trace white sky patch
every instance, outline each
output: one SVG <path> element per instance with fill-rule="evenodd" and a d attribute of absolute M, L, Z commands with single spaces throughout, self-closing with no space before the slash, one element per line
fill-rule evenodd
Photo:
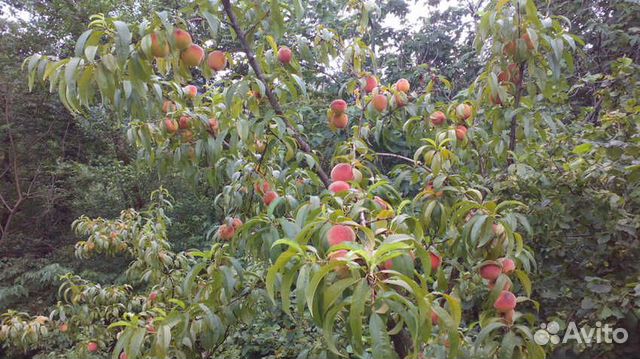
<path fill-rule="evenodd" d="M 453 6 L 466 4 L 462 1 L 456 0 L 447 0 L 440 3 L 437 8 L 435 8 L 428 6 L 427 1 L 409 1 L 408 12 L 404 20 L 401 20 L 396 14 L 389 14 L 384 17 L 381 22 L 381 25 L 395 30 L 408 29 L 415 31 L 417 30 L 424 19 L 432 15 L 433 11 L 437 10 L 441 12 Z"/>

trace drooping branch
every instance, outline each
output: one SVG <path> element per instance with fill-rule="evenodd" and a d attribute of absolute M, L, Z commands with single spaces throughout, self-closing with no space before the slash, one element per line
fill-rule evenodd
<path fill-rule="evenodd" d="M 261 67 L 257 62 L 251 46 L 247 42 L 245 33 L 240 26 L 229 0 L 223 0 L 222 3 L 226 14 L 229 20 L 230 24 L 237 36 L 243 51 L 246 54 L 249 64 L 260 81 L 265 84 L 265 89 L 266 95 L 271 106 L 277 115 L 284 118 L 284 112 L 278 100 L 273 92 L 270 88 Z M 309 154 L 312 152 L 310 147 L 296 128 L 287 121 L 285 121 L 289 130 L 293 131 L 293 136 L 302 151 Z M 318 162 L 315 168 L 315 170 L 325 186 L 328 187 L 330 183 L 329 177 Z"/>

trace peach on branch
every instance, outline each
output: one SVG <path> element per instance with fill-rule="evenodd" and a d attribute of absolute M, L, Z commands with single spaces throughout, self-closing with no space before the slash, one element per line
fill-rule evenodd
<path fill-rule="evenodd" d="M 343 113 L 347 110 L 347 102 L 341 99 L 337 99 L 332 101 L 331 105 L 331 109 L 335 115 L 339 115 Z"/>
<path fill-rule="evenodd" d="M 330 246 L 338 245 L 344 242 L 352 242 L 356 240 L 356 235 L 353 229 L 349 226 L 338 224 L 332 226 L 327 233 L 327 241 Z"/>
<path fill-rule="evenodd" d="M 338 163 L 331 171 L 331 177 L 332 181 L 346 181 L 344 182 L 350 181 L 354 179 L 353 169 L 351 164 L 345 163 Z"/>
<path fill-rule="evenodd" d="M 225 223 L 226 224 L 222 224 L 219 228 L 219 234 L 221 239 L 225 241 L 231 240 L 235 234 L 235 230 L 237 230 L 231 225 L 229 225 Z"/>
<path fill-rule="evenodd" d="M 335 115 L 331 118 L 331 122 L 334 127 L 341 129 L 347 127 L 348 123 L 348 117 L 346 113 L 341 113 L 343 114 Z"/>
<path fill-rule="evenodd" d="M 517 302 L 515 295 L 509 291 L 504 290 L 503 289 L 494 303 L 494 308 L 501 313 L 505 313 L 511 310 L 515 309 Z"/>
<path fill-rule="evenodd" d="M 165 100 L 163 103 L 162 110 L 162 112 L 166 113 L 175 111 L 176 107 L 174 103 L 173 102 L 169 100 Z"/>
<path fill-rule="evenodd" d="M 191 98 L 195 98 L 197 96 L 198 90 L 196 86 L 192 85 L 188 85 L 183 88 L 183 92 L 185 93 L 187 97 Z"/>
<path fill-rule="evenodd" d="M 200 65 L 204 59 L 205 53 L 203 48 L 195 44 L 191 44 L 187 49 L 182 52 L 181 56 L 181 60 L 189 67 L 194 67 Z"/>
<path fill-rule="evenodd" d="M 164 58 L 169 54 L 170 50 L 168 42 L 164 39 L 160 39 L 157 33 L 151 33 L 151 52 L 154 57 L 160 58 Z"/>
<path fill-rule="evenodd" d="M 89 342 L 87 345 L 87 350 L 92 353 L 97 351 L 98 349 L 98 344 L 94 342 Z"/>
<path fill-rule="evenodd" d="M 232 227 L 236 230 L 240 229 L 243 224 L 243 221 L 239 218 L 233 218 L 232 221 Z"/>
<path fill-rule="evenodd" d="M 406 105 L 405 99 L 402 97 L 404 96 L 399 93 L 395 93 L 394 96 L 395 103 L 397 107 L 402 107 Z"/>
<path fill-rule="evenodd" d="M 210 52 L 207 58 L 207 64 L 209 68 L 215 71 L 219 71 L 224 69 L 226 67 L 227 63 L 227 59 L 225 53 L 221 51 L 217 50 Z"/>
<path fill-rule="evenodd" d="M 458 141 L 464 141 L 465 138 L 468 130 L 466 126 L 462 125 L 460 125 L 456 127 L 455 132 L 456 137 Z"/>
<path fill-rule="evenodd" d="M 516 264 L 515 264 L 514 260 L 513 260 L 509 258 L 501 258 L 497 261 L 502 265 L 502 272 L 508 275 L 514 272 L 516 268 Z"/>
<path fill-rule="evenodd" d="M 60 332 L 64 332 L 63 333 L 68 331 L 68 325 L 67 323 L 63 323 L 61 324 L 60 324 L 59 328 Z"/>
<path fill-rule="evenodd" d="M 191 119 L 189 116 L 181 116 L 179 119 L 179 128 L 182 129 L 188 129 Z"/>
<path fill-rule="evenodd" d="M 430 119 L 433 125 L 435 126 L 439 126 L 445 123 L 446 121 L 446 115 L 441 111 L 436 111 L 430 115 Z"/>
<path fill-rule="evenodd" d="M 155 301 L 157 299 L 158 295 L 159 294 L 155 291 L 154 291 L 149 294 L 149 301 Z"/>
<path fill-rule="evenodd" d="M 455 110 L 457 118 L 460 120 L 465 120 L 469 119 L 472 115 L 473 111 L 471 106 L 467 104 L 463 103 L 457 105 Z"/>
<path fill-rule="evenodd" d="M 376 77 L 372 75 L 369 75 L 365 77 L 365 83 L 364 90 L 366 93 L 370 93 L 378 86 L 378 82 Z"/>
<path fill-rule="evenodd" d="M 270 184 L 266 181 L 261 182 L 263 183 L 257 182 L 254 185 L 255 192 L 262 195 L 270 191 L 271 189 Z"/>
<path fill-rule="evenodd" d="M 178 124 L 173 119 L 167 118 L 164 121 L 164 125 L 167 132 L 172 134 L 178 131 Z"/>
<path fill-rule="evenodd" d="M 408 93 L 410 89 L 410 84 L 408 80 L 403 78 L 397 81 L 395 86 L 397 91 Z"/>
<path fill-rule="evenodd" d="M 431 264 L 431 267 L 432 271 L 436 271 L 440 266 L 442 262 L 442 258 L 440 256 L 433 252 L 429 252 Z"/>
<path fill-rule="evenodd" d="M 527 31 L 521 36 L 521 40 L 525 42 L 526 45 L 528 50 L 533 50 L 534 48 L 534 44 Z"/>
<path fill-rule="evenodd" d="M 209 131 L 215 134 L 216 133 L 218 132 L 219 126 L 219 121 L 215 118 L 209 118 L 208 121 L 209 127 Z"/>
<path fill-rule="evenodd" d="M 292 58 L 292 50 L 285 46 L 282 46 L 278 51 L 278 60 L 283 64 L 288 64 L 291 62 Z"/>
<path fill-rule="evenodd" d="M 269 205 L 279 197 L 279 196 L 276 192 L 272 191 L 269 191 L 265 192 L 263 199 L 264 204 L 268 206 Z"/>
<path fill-rule="evenodd" d="M 512 325 L 514 321 L 515 314 L 515 310 L 513 309 L 512 309 L 502 313 L 502 318 L 505 324 L 510 325 Z"/>
<path fill-rule="evenodd" d="M 178 28 L 174 32 L 174 36 L 176 47 L 180 50 L 184 50 L 188 48 L 188 47 L 192 45 L 192 39 L 190 34 L 186 31 Z"/>
<path fill-rule="evenodd" d="M 486 262 L 480 267 L 479 271 L 482 278 L 488 280 L 492 282 L 496 280 L 502 272 L 502 268 L 501 267 L 498 263 L 492 262 Z"/>
<path fill-rule="evenodd" d="M 382 94 L 378 94 L 373 97 L 372 102 L 373 107 L 379 112 L 382 112 L 386 110 L 388 102 L 388 100 L 386 96 Z"/>
<path fill-rule="evenodd" d="M 344 192 L 350 190 L 350 186 L 347 182 L 341 181 L 335 181 L 329 185 L 329 190 L 334 193 L 339 193 Z"/>

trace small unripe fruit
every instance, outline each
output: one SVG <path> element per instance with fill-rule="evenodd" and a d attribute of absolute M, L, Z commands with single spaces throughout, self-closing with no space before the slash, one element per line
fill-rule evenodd
<path fill-rule="evenodd" d="M 288 64 L 291 62 L 292 58 L 292 50 L 285 46 L 282 46 L 278 51 L 278 60 L 283 64 Z"/>
<path fill-rule="evenodd" d="M 263 200 L 264 204 L 268 206 L 269 205 L 279 197 L 279 196 L 276 192 L 272 191 L 267 191 L 264 195 Z"/>
<path fill-rule="evenodd" d="M 188 48 L 188 47 L 192 45 L 192 40 L 191 36 L 187 31 L 180 29 L 176 29 L 174 32 L 175 43 L 177 48 L 180 50 L 184 50 Z"/>
<path fill-rule="evenodd" d="M 187 49 L 183 51 L 181 55 L 181 59 L 186 65 L 190 67 L 194 67 L 200 65 L 204 59 L 205 53 L 203 48 L 196 44 L 192 44 Z"/>
<path fill-rule="evenodd" d="M 255 183 L 254 186 L 255 192 L 261 195 L 262 195 L 270 191 L 271 189 L 270 184 L 266 181 L 265 181 L 261 183 L 263 184 L 257 183 Z"/>
<path fill-rule="evenodd" d="M 154 57 L 160 58 L 164 58 L 169 54 L 170 50 L 168 42 L 165 40 L 160 41 L 159 37 L 156 32 L 151 35 L 151 52 Z"/>
<path fill-rule="evenodd" d="M 164 124 L 167 132 L 172 134 L 178 131 L 178 126 L 175 121 L 169 118 L 168 118 L 164 120 Z"/>
<path fill-rule="evenodd" d="M 163 102 L 162 111 L 165 113 L 171 112 L 175 111 L 176 106 L 175 105 L 172 101 L 168 100 L 166 100 Z"/>
<path fill-rule="evenodd" d="M 439 111 L 436 111 L 430 115 L 430 119 L 433 125 L 435 126 L 439 126 L 445 123 L 446 121 L 446 116 L 443 112 Z"/>
<path fill-rule="evenodd" d="M 345 242 L 352 242 L 356 240 L 356 235 L 352 228 L 348 226 L 339 224 L 333 226 L 328 230 L 327 235 L 327 241 L 330 247 Z"/>
<path fill-rule="evenodd" d="M 191 121 L 190 117 L 186 116 L 181 116 L 179 120 L 179 128 L 182 129 L 186 129 L 189 127 L 190 119 Z"/>
<path fill-rule="evenodd" d="M 98 350 L 98 346 L 97 343 L 93 342 L 89 342 L 87 345 L 87 350 L 92 353 L 97 351 Z"/>
<path fill-rule="evenodd" d="M 375 76 L 371 75 L 370 75 L 365 78 L 365 85 L 364 90 L 366 93 L 370 93 L 371 92 L 378 86 L 378 82 Z"/>
<path fill-rule="evenodd" d="M 232 239 L 235 233 L 235 228 L 232 226 L 226 224 L 222 224 L 219 228 L 219 234 L 221 239 L 225 241 L 228 241 Z"/>
<path fill-rule="evenodd" d="M 505 313 L 515 308 L 517 303 L 516 300 L 517 300 L 514 294 L 508 291 L 502 291 L 494 303 L 494 308 L 500 312 Z"/>
<path fill-rule="evenodd" d="M 331 123 L 337 128 L 341 129 L 347 127 L 348 123 L 348 117 L 346 113 L 343 113 L 338 115 L 334 115 L 331 120 Z"/>
<path fill-rule="evenodd" d="M 331 183 L 328 189 L 332 192 L 335 193 L 339 193 L 347 191 L 351 188 L 349 184 L 347 182 L 341 181 L 336 181 L 332 183 Z"/>
<path fill-rule="evenodd" d="M 157 299 L 158 295 L 156 291 L 154 291 L 150 293 L 149 297 L 149 301 L 153 301 Z"/>
<path fill-rule="evenodd" d="M 410 88 L 410 84 L 409 81 L 403 78 L 402 77 L 396 84 L 396 90 L 406 93 L 409 92 Z"/>
<path fill-rule="evenodd" d="M 347 102 L 341 99 L 337 99 L 331 102 L 331 109 L 335 115 L 338 115 L 344 113 L 347 109 Z"/>
<path fill-rule="evenodd" d="M 514 272 L 516 268 L 516 264 L 515 263 L 512 259 L 508 258 L 501 258 L 497 261 L 502 265 L 502 272 L 508 275 Z"/>
<path fill-rule="evenodd" d="M 502 272 L 502 268 L 497 264 L 493 263 L 487 263 L 480 267 L 480 270 L 479 270 L 481 277 L 492 282 L 496 280 Z"/>
<path fill-rule="evenodd" d="M 440 266 L 442 262 L 442 258 L 438 255 L 432 252 L 429 253 L 431 262 L 431 267 L 432 271 L 436 271 Z"/>
<path fill-rule="evenodd" d="M 472 108 L 469 104 L 461 103 L 463 104 L 459 104 L 456 108 L 456 116 L 461 120 L 465 120 L 469 119 L 472 115 Z"/>
<path fill-rule="evenodd" d="M 373 106 L 378 112 L 382 112 L 386 110 L 388 102 L 386 95 L 378 94 L 373 97 L 372 102 Z"/>
<path fill-rule="evenodd" d="M 209 68 L 215 71 L 219 71 L 224 69 L 225 68 L 227 63 L 227 59 L 224 52 L 217 50 L 210 52 L 207 58 L 207 64 Z"/>
<path fill-rule="evenodd" d="M 331 177 L 332 181 L 350 181 L 354 179 L 353 170 L 351 165 L 347 163 L 338 163 L 331 171 Z"/>
<path fill-rule="evenodd" d="M 465 137 L 466 139 L 467 129 L 468 131 L 467 127 L 463 126 L 464 125 L 460 125 L 456 127 L 455 134 L 458 141 L 464 141 Z"/>
<path fill-rule="evenodd" d="M 187 97 L 191 98 L 195 98 L 197 96 L 198 90 L 196 86 L 192 85 L 188 85 L 183 88 L 183 91 Z"/>

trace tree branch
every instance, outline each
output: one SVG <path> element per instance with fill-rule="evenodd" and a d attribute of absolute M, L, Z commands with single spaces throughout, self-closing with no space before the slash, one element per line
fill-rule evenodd
<path fill-rule="evenodd" d="M 260 66 L 257 62 L 254 54 L 246 39 L 245 33 L 240 27 L 236 16 L 233 10 L 229 0 L 223 0 L 222 3 L 226 14 L 229 19 L 230 24 L 237 36 L 242 48 L 246 55 L 249 63 L 259 80 L 265 84 L 265 89 L 266 95 L 270 103 L 276 114 L 286 120 L 283 110 L 276 97 L 269 85 Z M 310 146 L 302 137 L 298 130 L 287 121 L 285 121 L 289 130 L 293 131 L 293 136 L 301 150 L 306 153 L 312 153 Z M 317 163 L 315 170 L 326 188 L 330 183 L 329 178 L 325 171 L 321 168 L 320 163 Z"/>

